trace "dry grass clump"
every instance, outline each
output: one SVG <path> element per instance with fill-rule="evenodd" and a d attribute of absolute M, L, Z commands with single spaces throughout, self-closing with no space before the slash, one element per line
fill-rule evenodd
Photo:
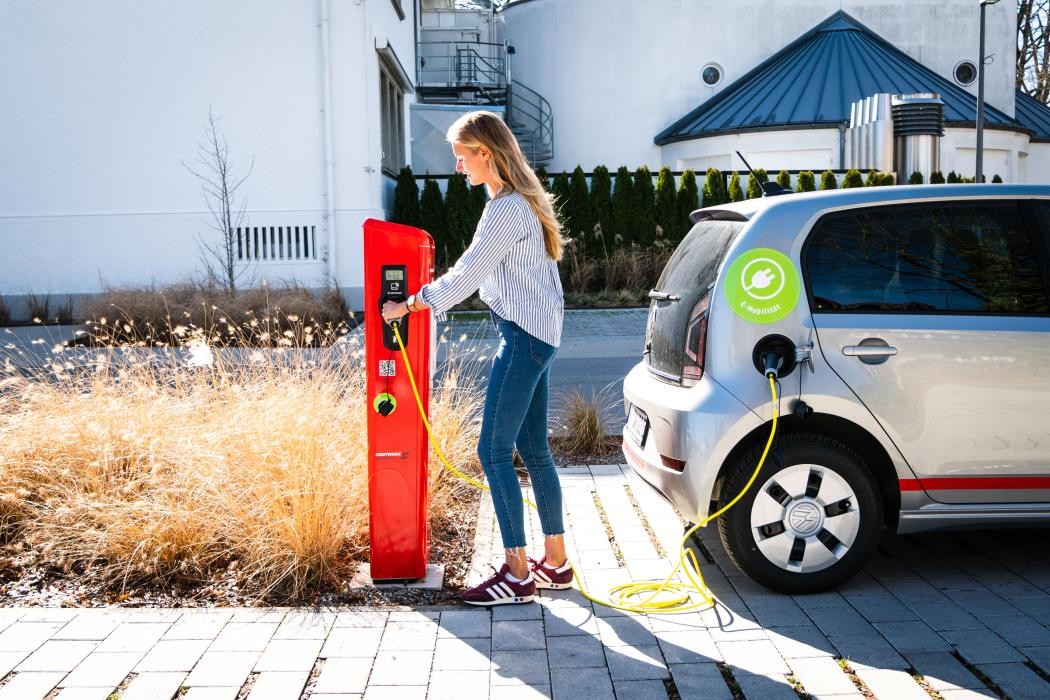
<path fill-rule="evenodd" d="M 296 599 L 312 591 L 336 589 L 367 556 L 368 528 L 365 383 L 361 335 L 320 348 L 225 350 L 208 348 L 198 332 L 195 350 L 129 348 L 99 350 L 55 348 L 51 365 L 32 377 L 0 354 L 0 540 L 19 540 L 36 551 L 42 564 L 67 573 L 100 577 L 113 586 L 204 582 L 233 572 L 243 590 L 267 599 Z M 431 396 L 431 417 L 449 457 L 467 471 L 479 472 L 474 451 L 479 421 L 476 391 L 462 386 L 458 372 L 450 371 Z M 444 516 L 457 492 L 431 457 L 431 522 Z"/>
<path fill-rule="evenodd" d="M 611 251 L 586 251 L 580 248 L 578 241 L 574 240 L 567 245 L 560 270 L 567 302 L 587 307 L 613 305 L 609 302 L 624 305 L 634 305 L 645 302 L 648 291 L 654 287 L 672 251 L 661 242 L 651 247 L 615 248 Z"/>
<path fill-rule="evenodd" d="M 346 301 L 336 289 L 330 289 L 319 299 L 303 287 L 294 284 L 281 287 L 264 286 L 244 290 L 232 295 L 215 285 L 186 282 L 157 290 L 129 289 L 110 289 L 84 303 L 84 316 L 91 327 L 90 340 L 101 345 L 126 344 L 148 346 L 178 345 L 184 340 L 189 328 L 200 329 L 209 344 L 218 346 L 293 347 L 314 347 L 325 344 L 325 330 L 344 333 L 351 320 Z"/>
<path fill-rule="evenodd" d="M 605 290 L 649 290 L 654 286 L 671 253 L 662 249 L 646 249 L 638 248 L 629 250 L 616 248 L 603 265 Z"/>
<path fill-rule="evenodd" d="M 581 457 L 598 454 L 605 451 L 605 435 L 608 412 L 613 408 L 607 391 L 592 392 L 590 397 L 585 396 L 579 389 L 573 389 L 561 398 L 557 412 L 558 420 L 563 434 L 559 440 L 559 447 L 572 457 Z"/>

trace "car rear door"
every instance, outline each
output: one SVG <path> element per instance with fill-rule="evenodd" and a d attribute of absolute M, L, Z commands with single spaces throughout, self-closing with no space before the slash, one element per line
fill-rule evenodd
<path fill-rule="evenodd" d="M 881 423 L 919 478 L 902 480 L 901 490 L 926 490 L 934 499 L 947 503 L 1050 502 L 1050 315 L 1043 260 L 1030 210 L 1021 202 L 1005 200 L 965 200 L 847 210 L 825 216 L 814 228 L 803 252 L 806 283 L 821 351 L 831 367 Z"/>

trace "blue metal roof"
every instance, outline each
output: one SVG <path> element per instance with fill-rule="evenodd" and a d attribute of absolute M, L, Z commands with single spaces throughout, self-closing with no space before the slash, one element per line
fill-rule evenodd
<path fill-rule="evenodd" d="M 922 65 L 844 12 L 840 10 L 657 135 L 654 142 L 658 145 L 719 134 L 745 131 L 796 128 L 825 128 L 849 121 L 851 103 L 877 93 L 901 94 L 923 92 L 937 92 L 945 104 L 945 121 L 948 126 L 975 125 L 977 99 L 954 83 Z M 1028 130 L 1008 115 L 990 106 L 985 106 L 985 127 Z"/>
<path fill-rule="evenodd" d="M 1050 142 L 1050 108 L 1019 89 L 1016 93 L 1015 106 L 1015 119 L 1024 127 L 1034 132 L 1031 141 L 1036 142 Z"/>

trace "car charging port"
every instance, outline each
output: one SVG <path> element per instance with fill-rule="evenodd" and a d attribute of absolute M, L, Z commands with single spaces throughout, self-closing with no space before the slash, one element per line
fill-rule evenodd
<path fill-rule="evenodd" d="M 795 344 L 783 335 L 775 334 L 766 336 L 756 343 L 753 352 L 753 363 L 758 372 L 764 376 L 772 375 L 777 378 L 785 377 L 793 371 L 796 365 Z"/>

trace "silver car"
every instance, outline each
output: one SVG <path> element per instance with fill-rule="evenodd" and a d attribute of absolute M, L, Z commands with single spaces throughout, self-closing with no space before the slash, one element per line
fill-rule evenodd
<path fill-rule="evenodd" d="M 717 522 L 724 548 L 740 569 L 767 588 L 795 593 L 825 590 L 846 581 L 864 565 L 884 530 L 907 533 L 939 529 L 1050 522 L 1050 187 L 996 184 L 879 187 L 768 197 L 693 212 L 694 226 L 673 255 L 653 292 L 643 359 L 625 378 L 624 454 L 634 470 L 695 523 L 738 494 L 751 476 L 770 432 L 774 410 L 779 410 L 779 430 L 772 453 L 748 493 Z M 764 369 L 777 367 L 780 399 L 775 407 Z"/>

